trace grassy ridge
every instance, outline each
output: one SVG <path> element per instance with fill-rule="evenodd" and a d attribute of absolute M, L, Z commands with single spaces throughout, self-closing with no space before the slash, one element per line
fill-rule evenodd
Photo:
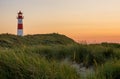
<path fill-rule="evenodd" d="M 31 45 L 29 46 L 38 45 L 50 45 L 57 44 L 66 45 L 70 44 L 75 43 L 75 41 L 69 38 L 64 35 L 56 34 L 57 33 L 54 33 L 50 34 L 42 34 L 30 35 L 22 36 L 24 37 L 8 34 L 1 34 L 0 37 L 0 46 L 3 47 L 10 47 L 8 48 L 13 47 L 19 46 L 18 47 L 23 45 L 27 46 Z"/>
<path fill-rule="evenodd" d="M 33 35 L 29 35 L 22 37 L 17 36 L 8 34 L 1 34 L 0 37 L 0 78 L 3 79 L 83 79 L 79 73 L 69 64 L 65 63 L 60 63 L 63 61 L 66 59 L 67 59 L 71 62 L 75 62 L 78 64 L 82 63 L 83 65 L 84 66 L 88 68 L 92 66 L 94 67 L 96 74 L 88 76 L 87 78 L 90 79 L 120 79 L 120 73 L 119 75 L 120 69 L 120 45 L 118 44 L 109 43 L 95 44 L 85 45 L 76 43 L 76 42 L 66 36 L 53 33 L 54 34 L 47 34 Z"/>

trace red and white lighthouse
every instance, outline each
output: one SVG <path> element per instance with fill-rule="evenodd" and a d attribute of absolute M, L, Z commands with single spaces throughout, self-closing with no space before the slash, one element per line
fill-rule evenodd
<path fill-rule="evenodd" d="M 18 21 L 17 32 L 18 37 L 19 36 L 23 36 L 23 15 L 21 14 L 23 14 L 20 10 L 18 13 L 18 18 L 17 16 Z"/>

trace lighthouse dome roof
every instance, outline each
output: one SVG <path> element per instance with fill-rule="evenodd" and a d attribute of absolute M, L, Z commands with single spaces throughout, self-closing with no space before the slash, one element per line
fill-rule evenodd
<path fill-rule="evenodd" d="M 22 14 L 21 10 L 20 12 L 19 10 L 18 14 Z"/>

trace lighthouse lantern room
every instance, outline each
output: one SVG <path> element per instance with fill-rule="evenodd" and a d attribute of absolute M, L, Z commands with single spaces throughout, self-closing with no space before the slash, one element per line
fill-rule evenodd
<path fill-rule="evenodd" d="M 20 10 L 18 13 L 18 18 L 17 16 L 18 21 L 17 32 L 18 37 L 19 36 L 23 36 L 23 20 L 22 22 L 23 18 L 23 15 L 21 14 L 23 14 Z"/>

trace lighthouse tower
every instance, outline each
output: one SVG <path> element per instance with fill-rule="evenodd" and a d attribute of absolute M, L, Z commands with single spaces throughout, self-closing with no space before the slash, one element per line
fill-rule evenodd
<path fill-rule="evenodd" d="M 23 36 L 23 20 L 22 22 L 23 18 L 23 15 L 21 14 L 23 14 L 20 10 L 18 13 L 18 18 L 17 16 L 18 21 L 17 32 L 18 37 L 19 36 Z"/>

